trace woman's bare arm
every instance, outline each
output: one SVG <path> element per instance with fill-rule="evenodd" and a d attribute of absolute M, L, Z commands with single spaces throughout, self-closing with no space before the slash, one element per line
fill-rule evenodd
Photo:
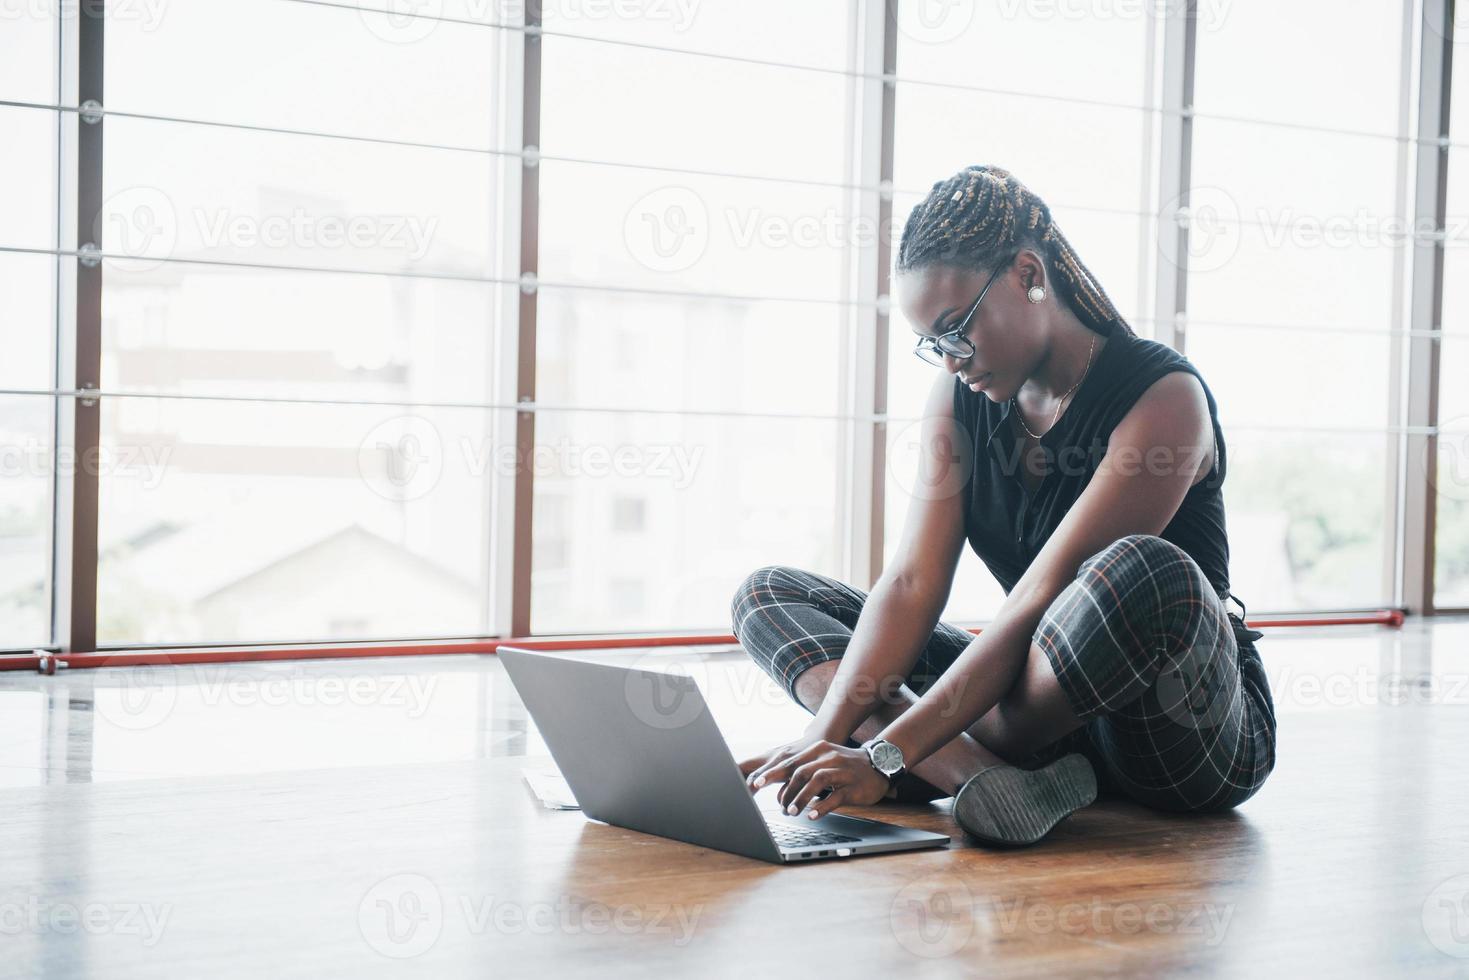
<path fill-rule="evenodd" d="M 1105 458 L 1086 488 L 1006 600 L 997 616 L 928 690 L 877 734 L 900 748 L 909 769 L 921 765 L 994 707 L 1014 683 L 1031 650 L 1032 634 L 1047 606 L 1074 576 L 1081 562 L 1118 538 L 1133 533 L 1158 534 L 1172 519 L 1189 488 L 1209 467 L 1200 461 L 1199 446 L 1214 443 L 1203 387 L 1191 375 L 1177 372 L 1155 382 L 1112 433 Z M 783 782 L 782 798 L 814 819 L 842 805 L 873 803 L 883 795 L 885 779 L 870 765 L 864 752 L 827 739 L 781 759 L 754 775 L 763 783 Z M 1155 467 L 1149 451 L 1170 453 L 1171 461 Z M 830 786 L 830 794 L 816 800 L 815 791 Z"/>
<path fill-rule="evenodd" d="M 1193 375 L 1175 371 L 1153 383 L 1114 430 L 1099 468 L 1005 601 L 997 615 L 918 701 L 883 731 L 881 736 L 899 746 L 911 767 L 968 728 L 995 706 L 1013 684 L 1030 652 L 1033 635 L 1046 608 L 1075 576 L 1082 561 L 1128 533 L 1157 534 L 1171 521 L 1192 484 L 1201 479 L 1212 465 L 1212 451 L 1200 453 L 1200 446 L 1213 447 L 1213 431 L 1203 387 Z"/>
<path fill-rule="evenodd" d="M 952 587 L 956 565 L 965 542 L 962 494 L 968 491 L 972 467 L 972 437 L 953 419 L 954 378 L 946 373 L 936 379 L 930 391 L 919 430 L 920 447 L 918 472 L 897 553 L 869 594 L 828 691 L 807 732 L 811 736 L 837 742 L 846 741 L 881 703 L 897 701 L 896 694 L 937 624 Z"/>

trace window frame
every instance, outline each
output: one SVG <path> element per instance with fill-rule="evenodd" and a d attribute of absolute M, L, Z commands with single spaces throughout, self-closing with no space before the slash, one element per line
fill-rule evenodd
<path fill-rule="evenodd" d="M 103 57 L 106 16 L 100 3 L 58 20 L 58 150 L 56 350 L 52 392 L 54 412 L 53 454 L 95 455 L 100 445 L 101 305 L 105 264 L 94 260 L 90 219 L 102 206 L 106 117 L 82 109 L 104 104 Z M 1413 461 L 1436 452 L 1444 241 L 1429 234 L 1403 251 L 1396 289 L 1403 316 L 1393 326 L 1388 380 L 1390 451 L 1385 499 L 1391 524 L 1382 573 L 1383 593 L 1399 608 L 1425 614 L 1469 611 L 1434 607 L 1435 496 L 1428 475 Z M 538 5 L 529 4 L 524 23 L 495 25 L 501 57 L 501 146 L 520 146 L 522 163 L 504 189 L 506 224 L 499 244 L 508 267 L 517 270 L 520 290 L 508 289 L 498 311 L 500 357 L 493 385 L 497 436 L 528 457 L 535 433 L 541 39 Z M 848 581 L 867 586 L 882 572 L 886 443 L 890 423 L 886 373 L 889 336 L 890 235 L 881 235 L 849 250 L 845 279 L 853 303 L 841 355 L 843 432 L 840 466 L 853 475 L 837 508 L 839 563 Z M 1424 26 L 1446 22 L 1449 0 L 1407 0 L 1401 58 L 1400 188 L 1412 216 L 1444 229 L 1453 39 Z M 847 172 L 850 213 L 891 228 L 895 89 L 903 83 L 897 60 L 897 0 L 884 0 L 853 16 L 849 49 L 850 109 Z M 94 651 L 97 647 L 98 472 L 83 466 L 52 470 L 51 651 Z M 1153 27 L 1156 142 L 1150 185 L 1142 190 L 1156 202 L 1186 202 L 1190 179 L 1194 68 L 1197 56 L 1196 2 L 1170 6 Z M 533 473 L 528 467 L 488 482 L 485 503 L 493 515 L 487 543 L 491 596 L 483 637 L 530 636 Z M 1151 242 L 1154 337 L 1187 353 L 1187 220 L 1159 203 Z M 104 649 L 169 649 L 175 645 L 128 646 Z"/>

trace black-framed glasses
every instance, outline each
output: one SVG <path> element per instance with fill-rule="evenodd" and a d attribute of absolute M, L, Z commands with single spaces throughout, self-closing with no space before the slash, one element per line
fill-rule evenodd
<path fill-rule="evenodd" d="M 1009 267 L 1007 263 L 1000 266 L 992 274 L 960 323 L 953 329 L 934 337 L 920 336 L 915 344 L 914 353 L 926 362 L 939 367 L 945 367 L 945 354 L 963 361 L 973 356 L 975 348 L 966 336 L 969 324 L 990 287 L 1003 269 Z"/>

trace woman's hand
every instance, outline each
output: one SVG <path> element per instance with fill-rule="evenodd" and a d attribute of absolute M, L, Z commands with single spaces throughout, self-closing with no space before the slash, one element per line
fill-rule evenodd
<path fill-rule="evenodd" d="M 882 799 L 889 789 L 889 779 L 873 767 L 865 750 L 820 740 L 790 753 L 779 748 L 767 762 L 749 773 L 748 780 L 753 790 L 778 781 L 784 783 L 776 798 L 786 813 L 794 815 L 809 808 L 809 819 L 816 819 L 843 805 L 871 805 Z"/>
<path fill-rule="evenodd" d="M 752 774 L 778 759 L 795 752 L 806 743 L 790 743 L 778 746 L 739 761 L 738 767 L 742 775 L 746 777 L 747 784 L 753 788 L 751 780 Z"/>
<path fill-rule="evenodd" d="M 811 745 L 821 741 L 823 737 L 808 730 L 796 739 L 738 762 L 739 771 L 747 778 L 747 784 L 754 792 L 753 775 L 782 759 L 792 757 Z"/>

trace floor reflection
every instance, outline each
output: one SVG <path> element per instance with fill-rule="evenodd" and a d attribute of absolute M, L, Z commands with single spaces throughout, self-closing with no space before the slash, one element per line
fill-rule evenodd
<path fill-rule="evenodd" d="M 0 672 L 0 787 L 464 760 L 502 756 L 545 756 L 545 747 L 493 655 L 79 670 L 46 677 L 23 672 Z M 1469 704 L 1469 616 L 1410 622 L 1399 630 L 1375 626 L 1271 629 L 1259 643 L 1280 714 L 1432 704 Z M 809 718 L 737 650 L 657 648 L 575 653 L 583 657 L 616 657 L 622 663 L 688 672 L 699 682 L 717 721 L 736 754 L 755 751 L 796 734 Z"/>

